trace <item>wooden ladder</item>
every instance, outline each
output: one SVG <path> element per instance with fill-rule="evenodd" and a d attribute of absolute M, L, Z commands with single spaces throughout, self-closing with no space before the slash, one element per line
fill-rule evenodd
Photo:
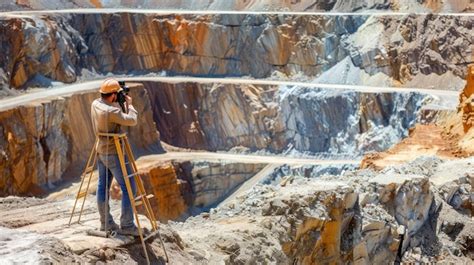
<path fill-rule="evenodd" d="M 93 148 L 90 153 L 88 161 L 84 171 L 81 177 L 81 182 L 72 211 L 69 222 L 69 225 L 71 225 L 73 217 L 76 212 L 76 207 L 80 199 L 82 199 L 80 210 L 78 216 L 77 223 L 80 223 L 81 218 L 93 173 L 97 163 L 98 156 L 97 149 L 99 141 L 99 137 L 104 137 L 113 138 L 122 171 L 129 175 L 124 176 L 125 183 L 137 225 L 140 238 L 147 262 L 150 263 L 145 243 L 148 239 L 156 235 L 159 237 L 166 259 L 167 264 L 168 262 L 168 256 L 163 241 L 159 232 L 157 222 L 154 215 L 149 199 L 153 198 L 154 194 L 147 194 L 140 176 L 138 170 L 126 133 L 119 134 L 107 133 L 99 133 L 96 138 Z M 138 206 L 143 206 L 145 210 L 145 215 L 150 222 L 152 232 L 145 236 L 139 220 L 137 209 Z M 130 179 L 133 178 L 136 184 L 136 196 L 133 194 Z M 131 166 L 131 172 L 128 172 L 126 167 L 127 163 Z M 125 160 L 125 155 L 128 159 L 128 161 Z"/>

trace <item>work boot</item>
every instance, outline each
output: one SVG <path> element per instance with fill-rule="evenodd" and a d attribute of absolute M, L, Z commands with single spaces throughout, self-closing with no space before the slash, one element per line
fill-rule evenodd
<path fill-rule="evenodd" d="M 112 220 L 107 226 L 107 230 L 110 231 L 117 231 L 119 230 L 119 226 Z M 101 223 L 100 227 L 100 231 L 105 231 L 105 224 L 103 223 Z"/>
<path fill-rule="evenodd" d="M 104 231 L 105 229 L 105 224 L 107 219 L 108 226 L 107 224 L 107 228 L 110 232 L 110 230 L 115 231 L 119 230 L 119 226 L 115 223 L 111 214 L 110 213 L 108 205 L 105 203 L 98 203 L 98 210 L 100 218 L 100 223 L 101 223 L 100 227 L 100 231 Z"/>
<path fill-rule="evenodd" d="M 137 227 L 136 226 L 133 226 L 129 227 L 122 227 L 119 231 L 118 230 L 119 234 L 133 236 L 139 236 L 139 232 Z"/>

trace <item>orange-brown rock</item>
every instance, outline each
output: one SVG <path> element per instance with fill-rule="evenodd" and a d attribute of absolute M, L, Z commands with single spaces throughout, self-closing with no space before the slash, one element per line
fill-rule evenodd
<path fill-rule="evenodd" d="M 142 179 L 146 188 L 148 193 L 152 193 L 155 197 L 150 200 L 155 216 L 159 221 L 175 220 L 187 213 L 188 207 L 183 196 L 184 188 L 181 186 L 185 183 L 178 179 L 176 172 L 172 163 L 170 162 L 164 162 L 164 163 L 152 165 L 140 164 L 140 171 L 142 175 Z"/>
<path fill-rule="evenodd" d="M 470 128 L 474 126 L 474 65 L 469 65 L 466 78 L 466 85 L 461 93 L 459 98 L 460 102 L 459 109 L 462 114 L 462 121 L 464 132 L 467 133 L 470 129 Z"/>
<path fill-rule="evenodd" d="M 431 124 L 424 125 L 418 124 L 410 130 L 409 136 L 386 151 L 376 153 L 372 153 L 365 155 L 361 163 L 361 168 L 366 168 L 381 169 L 387 166 L 405 163 L 423 155 L 435 155 L 442 158 L 449 159 L 468 156 L 468 153 L 459 146 L 460 135 L 450 132 L 441 125 Z"/>

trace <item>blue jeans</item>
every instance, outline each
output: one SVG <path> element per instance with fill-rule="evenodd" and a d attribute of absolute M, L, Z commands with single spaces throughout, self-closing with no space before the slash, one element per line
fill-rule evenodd
<path fill-rule="evenodd" d="M 101 223 L 101 224 L 105 224 L 105 212 L 107 212 L 108 223 L 112 223 L 113 221 L 108 205 L 108 198 L 106 198 L 106 194 L 110 189 L 113 175 L 121 187 L 122 193 L 122 198 L 120 224 L 121 228 L 128 228 L 134 226 L 134 221 L 133 211 L 126 186 L 124 177 L 131 174 L 132 172 L 130 165 L 126 165 L 127 174 L 123 174 L 120 164 L 119 158 L 117 154 L 111 154 L 107 155 L 99 154 L 98 160 L 97 160 L 99 175 L 97 190 L 97 200 Z M 135 182 L 133 177 L 129 178 L 133 194 L 135 198 L 136 191 Z M 125 157 L 126 164 L 128 161 L 127 157 Z M 106 188 L 106 182 L 108 185 Z"/>

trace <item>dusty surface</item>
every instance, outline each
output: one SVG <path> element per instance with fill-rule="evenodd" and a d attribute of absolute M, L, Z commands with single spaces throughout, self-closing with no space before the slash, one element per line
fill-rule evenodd
<path fill-rule="evenodd" d="M 31 238 L 33 247 L 30 251 L 35 253 L 27 256 L 18 249 L 22 247 L 8 244 L 9 247 L 1 253 L 10 261 L 17 261 L 23 259 L 27 262 L 49 261 L 55 263 L 71 262 L 76 263 L 104 261 L 112 259 L 118 262 L 134 262 L 141 263 L 145 261 L 139 241 L 132 238 L 120 235 L 110 239 L 86 235 L 86 230 L 95 230 L 99 227 L 97 221 L 98 216 L 94 204 L 96 197 L 92 196 L 87 202 L 80 224 L 68 225 L 70 214 L 74 201 L 70 199 L 55 201 L 30 198 L 7 197 L 1 199 L 0 208 L 3 213 L 0 224 L 5 234 L 2 233 L 2 241 L 9 241 L 17 238 L 14 237 L 22 236 Z M 152 250 L 151 260 L 155 264 L 164 264 L 164 255 L 159 243 L 154 241 L 147 246 Z M 120 205 L 113 202 L 112 213 L 117 221 L 120 211 Z M 165 241 L 174 239 L 172 234 L 167 234 L 165 227 L 161 228 Z M 176 247 L 172 243 L 167 245 L 169 254 L 173 253 Z M 177 265 L 187 258 L 177 255 L 175 261 Z M 148 221 L 142 217 L 142 223 L 145 227 L 149 227 Z"/>
<path fill-rule="evenodd" d="M 383 152 L 369 154 L 365 156 L 361 163 L 361 168 L 371 168 L 380 169 L 390 165 L 395 165 L 404 163 L 413 160 L 418 157 L 423 156 L 437 156 L 446 159 L 454 159 L 460 157 L 465 157 L 469 155 L 469 153 L 465 151 L 459 146 L 460 136 L 456 134 L 450 134 L 441 126 L 433 124 L 425 125 L 418 124 L 410 130 L 409 136 L 388 150 Z"/>

